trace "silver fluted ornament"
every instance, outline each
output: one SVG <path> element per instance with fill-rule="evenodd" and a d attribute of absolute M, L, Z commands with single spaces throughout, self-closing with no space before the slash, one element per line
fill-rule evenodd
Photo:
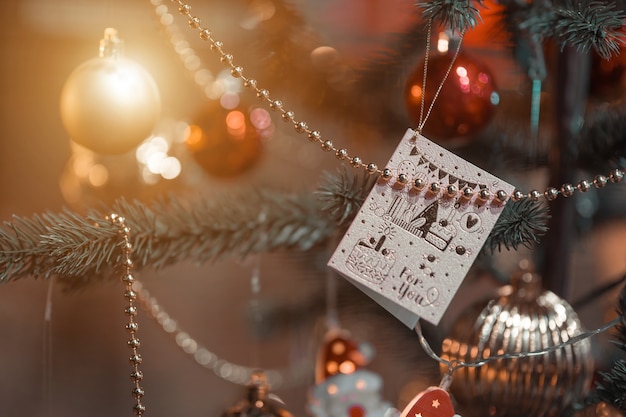
<path fill-rule="evenodd" d="M 475 368 L 462 368 L 456 371 L 451 391 L 464 410 L 464 417 L 504 416 L 511 417 L 521 416 L 551 417 L 588 391 L 593 373 L 593 359 L 589 340 L 586 339 L 543 355 L 516 359 L 500 359 Z M 473 362 L 498 354 L 538 351 L 562 344 L 584 332 L 576 313 L 567 302 L 551 292 L 542 290 L 539 276 L 535 273 L 521 271 L 513 277 L 511 284 L 499 289 L 499 297 L 489 302 L 482 310 L 478 308 L 461 315 L 461 319 L 455 324 L 449 337 L 444 340 L 441 354 L 445 359 Z"/>

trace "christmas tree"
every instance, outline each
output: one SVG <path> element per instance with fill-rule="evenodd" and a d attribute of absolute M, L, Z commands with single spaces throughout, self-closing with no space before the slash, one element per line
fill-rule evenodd
<path fill-rule="evenodd" d="M 624 118 L 623 4 L 590 1 L 556 3 L 433 1 L 282 1 L 278 0 L 97 2 L 79 6 L 66 1 L 13 0 L 3 3 L 2 118 L 2 226 L 0 233 L 1 378 L 0 409 L 3 415 L 104 415 L 131 413 L 152 415 L 215 414 L 344 415 L 378 415 L 390 403 L 401 410 L 418 394 L 426 414 L 442 412 L 429 395 L 449 369 L 457 367 L 450 389 L 458 415 L 593 415 L 626 413 L 624 214 Z M 385 224 L 354 245 L 344 264 L 378 283 L 392 276 L 400 260 L 403 233 L 438 256 L 414 248 L 405 256 L 419 258 L 403 284 L 442 279 L 450 253 L 468 272 L 442 319 L 420 324 L 418 335 L 326 265 L 349 226 L 369 223 L 368 209 Z M 103 83 L 126 57 L 142 64 L 153 77 L 139 90 L 127 86 L 118 92 Z M 349 329 L 348 350 L 315 358 L 326 330 Z M 486 210 L 498 214 L 476 250 L 460 238 L 488 228 Z M 424 136 L 406 135 L 409 156 L 387 162 L 410 126 Z M 440 294 L 414 290 L 415 304 L 434 306 Z M 368 194 L 378 190 L 398 197 L 375 208 Z M 443 149 L 438 156 L 425 150 L 426 137 Z M 465 161 L 491 174 L 466 174 Z M 377 353 L 352 345 L 352 339 L 369 342 Z M 518 272 L 519 263 L 534 265 L 534 271 Z M 112 68 L 101 66 L 107 58 L 118 59 Z M 99 52 L 93 47 L 107 27 Z M 580 327 L 610 331 L 585 333 Z M 505 180 L 518 190 L 505 192 Z"/>

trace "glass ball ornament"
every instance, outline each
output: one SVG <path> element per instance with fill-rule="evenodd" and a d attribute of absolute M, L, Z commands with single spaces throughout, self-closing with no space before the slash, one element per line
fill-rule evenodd
<path fill-rule="evenodd" d="M 62 123 L 73 141 L 95 152 L 105 154 L 121 154 L 130 151 L 150 135 L 160 115 L 161 107 L 160 94 L 155 81 L 149 73 L 134 61 L 123 57 L 121 53 L 122 41 L 118 39 L 115 29 L 108 28 L 101 43 L 100 56 L 87 61 L 77 67 L 69 76 L 64 85 L 61 93 L 60 108 Z"/>
<path fill-rule="evenodd" d="M 584 398 L 590 388 L 594 367 L 590 341 L 586 339 L 546 354 L 524 358 L 491 361 L 480 367 L 457 369 L 450 391 L 463 408 L 461 414 L 466 417 L 480 416 L 507 417 L 527 416 L 542 417 L 553 417 L 574 401 Z M 493 355 L 544 350 L 561 344 L 579 335 L 584 331 L 576 313 L 566 301 L 549 291 L 542 290 L 539 275 L 528 271 L 520 271 L 512 279 L 512 284 L 500 288 L 498 297 L 492 300 L 483 308 L 476 306 L 463 313 L 442 345 L 442 358 L 453 361 L 475 362 Z"/>
<path fill-rule="evenodd" d="M 266 134 L 272 127 L 271 117 L 266 110 L 258 108 L 249 109 L 241 104 L 227 108 L 218 102 L 211 102 L 202 111 L 193 123 L 189 125 L 185 137 L 185 144 L 190 154 L 200 167 L 210 176 L 223 179 L 236 177 L 252 169 L 260 160 L 263 154 L 262 142 Z"/>
<path fill-rule="evenodd" d="M 439 94 L 423 130 L 424 134 L 434 140 L 446 140 L 458 138 L 468 139 L 487 126 L 493 117 L 495 109 L 499 102 L 499 97 L 493 75 L 485 65 L 463 53 L 459 53 Z M 452 61 L 452 55 L 448 53 L 430 56 L 428 62 L 427 86 L 423 92 L 423 86 L 424 65 L 423 61 L 409 76 L 405 86 L 405 102 L 407 111 L 410 118 L 415 124 L 419 123 L 422 95 L 425 101 L 424 115 L 425 115 Z"/>
<path fill-rule="evenodd" d="M 246 398 L 226 410 L 222 413 L 222 417 L 293 417 L 293 414 L 285 408 L 285 405 L 280 398 L 270 392 L 266 376 L 261 370 L 254 372 L 248 385 Z"/>

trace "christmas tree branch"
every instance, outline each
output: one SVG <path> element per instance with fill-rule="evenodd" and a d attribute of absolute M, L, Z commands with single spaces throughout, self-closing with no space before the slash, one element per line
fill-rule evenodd
<path fill-rule="evenodd" d="M 235 196 L 203 200 L 187 206 L 175 198 L 148 207 L 140 202 L 119 201 L 112 208 L 90 211 L 85 217 L 68 211 L 61 213 L 49 213 L 29 219 L 16 217 L 13 222 L 6 222 L 0 234 L 0 282 L 7 282 L 27 276 L 44 277 L 56 276 L 67 287 L 79 287 L 104 277 L 123 258 L 117 249 L 120 242 L 116 227 L 105 218 L 111 211 L 126 217 L 126 222 L 132 230 L 135 265 L 139 268 L 147 266 L 162 267 L 185 260 L 204 262 L 228 255 L 233 256 L 283 249 L 307 250 L 326 239 L 335 227 L 320 212 L 314 196 L 255 191 Z"/>
<path fill-rule="evenodd" d="M 522 33 L 518 31 L 528 31 L 530 35 L 538 39 L 554 38 L 560 42 L 563 47 L 570 45 L 582 52 L 594 50 L 605 59 L 618 54 L 624 34 L 620 30 L 625 14 L 614 4 L 591 0 L 569 1 L 553 4 L 542 2 L 523 3 L 511 1 L 505 2 L 509 16 L 504 20 L 517 26 L 509 29 L 511 33 Z M 423 9 L 424 17 L 433 19 L 447 28 L 462 32 L 473 28 L 480 20 L 479 10 L 468 0 L 431 0 L 420 5 Z"/>
<path fill-rule="evenodd" d="M 327 214 L 336 224 L 339 229 L 343 229 L 347 228 L 360 209 L 367 195 L 373 187 L 379 177 L 372 175 L 356 175 L 344 169 L 336 177 L 325 172 L 325 184 L 321 186 L 317 193 L 319 199 L 321 204 L 321 210 Z"/>
<path fill-rule="evenodd" d="M 120 240 L 116 226 L 106 219 L 109 214 L 116 213 L 125 217 L 127 225 L 131 228 L 135 267 L 142 268 L 148 266 L 160 268 L 186 260 L 206 262 L 222 258 L 284 249 L 305 251 L 325 241 L 338 229 L 345 228 L 360 209 L 366 196 L 376 180 L 375 176 L 344 171 L 339 176 L 327 176 L 326 183 L 315 195 L 310 193 L 298 194 L 263 191 L 250 191 L 206 199 L 187 204 L 174 197 L 148 206 L 141 202 L 121 200 L 109 208 L 89 211 L 85 216 L 69 211 L 37 215 L 29 219 L 17 217 L 0 228 L 0 282 L 7 282 L 28 276 L 48 278 L 55 275 L 66 287 L 78 287 L 110 277 L 111 269 L 121 262 Z M 491 249 L 511 248 L 537 241 L 539 235 L 545 231 L 546 212 L 531 202 L 508 204 L 486 246 Z"/>
<path fill-rule="evenodd" d="M 515 250 L 521 245 L 529 247 L 534 243 L 539 243 L 539 237 L 546 233 L 548 229 L 547 224 L 549 217 L 547 206 L 541 204 L 530 200 L 523 200 L 518 202 L 509 202 L 501 214 L 485 244 L 485 249 L 489 252 L 500 251 L 503 246 L 508 250 L 514 249 Z"/>
<path fill-rule="evenodd" d="M 554 30 L 557 37 L 561 41 L 562 46 L 569 45 L 576 47 L 580 52 L 587 52 L 593 49 L 605 59 L 609 59 L 612 55 L 618 55 L 624 34 L 619 32 L 625 15 L 615 8 L 615 3 L 605 3 L 598 1 L 568 1 L 565 7 L 557 7 L 554 16 L 555 20 Z"/>
<path fill-rule="evenodd" d="M 595 170 L 619 167 L 619 158 L 626 158 L 626 106 L 622 101 L 615 104 L 608 104 L 597 107 L 587 115 L 583 129 L 581 130 L 579 142 L 581 161 L 585 168 Z M 607 162 L 612 165 L 607 167 Z"/>
<path fill-rule="evenodd" d="M 614 364 L 610 371 L 601 373 L 602 381 L 598 383 L 595 391 L 591 396 L 612 405 L 621 411 L 626 413 L 626 360 L 619 358 Z M 616 343 L 622 350 L 626 352 L 626 286 L 624 286 L 621 292 L 617 309 L 617 312 L 622 321 L 616 326 L 618 334 Z"/>
<path fill-rule="evenodd" d="M 480 19 L 478 9 L 473 5 L 471 1 L 465 0 L 432 0 L 428 2 L 419 4 L 423 9 L 423 14 L 426 19 L 432 19 L 440 23 L 447 28 L 455 30 L 459 32 L 463 32 L 474 27 Z"/>

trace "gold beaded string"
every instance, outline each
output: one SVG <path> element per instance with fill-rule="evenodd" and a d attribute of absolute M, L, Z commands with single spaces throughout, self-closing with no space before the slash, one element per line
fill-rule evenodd
<path fill-rule="evenodd" d="M 203 345 L 180 326 L 177 320 L 173 318 L 150 292 L 137 280 L 134 285 L 140 307 L 154 320 L 161 326 L 162 330 L 173 338 L 179 348 L 193 359 L 197 364 L 211 371 L 219 378 L 237 385 L 247 385 L 259 368 L 251 367 L 234 363 L 223 358 Z M 287 369 L 262 369 L 270 385 L 275 388 L 298 385 L 306 381 L 310 374 L 311 360 L 307 358 L 300 363 Z"/>
<path fill-rule="evenodd" d="M 144 390 L 140 384 L 143 379 L 143 372 L 138 368 L 142 362 L 142 358 L 138 351 L 140 344 L 137 334 L 139 326 L 135 318 L 137 314 L 138 310 L 135 304 L 137 297 L 137 293 L 133 290 L 133 285 L 136 280 L 132 272 L 133 266 L 133 262 L 131 258 L 132 249 L 132 244 L 130 240 L 130 229 L 126 224 L 124 217 L 114 213 L 109 216 L 109 220 L 118 226 L 118 232 L 122 238 L 121 246 L 123 257 L 121 262 L 122 266 L 122 274 L 121 279 L 125 288 L 124 293 L 124 297 L 128 303 L 124 310 L 129 319 L 125 327 L 130 336 L 127 344 L 131 351 L 131 355 L 129 359 L 132 369 L 130 376 L 133 386 L 131 394 L 135 401 L 133 408 L 134 414 L 138 416 L 143 415 L 146 409 L 142 402 L 144 394 Z"/>
<path fill-rule="evenodd" d="M 344 148 L 336 148 L 331 139 L 324 139 L 320 131 L 310 129 L 305 121 L 296 119 L 294 112 L 285 108 L 282 101 L 272 97 L 267 89 L 258 87 L 256 80 L 243 75 L 243 67 L 233 64 L 234 56 L 224 51 L 222 42 L 213 38 L 211 30 L 202 26 L 200 18 L 191 14 L 191 6 L 181 0 L 170 0 L 178 6 L 179 14 L 188 17 L 188 26 L 199 31 L 199 35 L 202 40 L 210 43 L 210 49 L 219 54 L 221 63 L 229 68 L 232 76 L 243 80 L 245 87 L 255 92 L 258 98 L 269 105 L 270 109 L 280 113 L 284 122 L 292 124 L 297 133 L 306 135 L 311 142 L 318 143 L 323 151 L 334 153 L 337 159 L 348 161 L 354 168 L 364 168 L 368 174 L 379 174 L 382 181 L 391 181 L 394 175 L 391 169 L 387 168 L 381 169 L 374 163 L 366 163 L 358 156 L 349 154 L 348 150 Z M 527 193 L 517 190 L 510 196 L 502 190 L 497 191 L 492 195 L 497 202 L 503 203 L 509 199 L 516 201 L 527 199 L 537 201 L 542 198 L 551 201 L 560 196 L 567 198 L 572 196 L 576 191 L 584 193 L 588 191 L 593 187 L 602 188 L 609 183 L 618 183 L 622 181 L 624 176 L 624 167 L 612 169 L 608 175 L 599 174 L 594 176 L 592 180 L 583 179 L 575 185 L 566 182 L 558 188 L 549 186 L 542 192 L 533 189 Z M 479 199 L 485 201 L 491 197 L 491 193 L 485 189 L 478 191 L 467 187 L 460 190 L 447 190 L 447 197 L 453 197 L 458 193 L 466 199 L 478 193 Z M 426 184 L 420 179 L 415 179 L 411 185 L 412 189 L 420 192 L 427 187 L 431 192 L 439 194 L 441 187 L 440 183 Z M 398 184 L 403 186 L 408 184 L 409 180 L 405 174 L 399 173 L 396 178 Z M 417 131 L 412 140 L 417 140 L 419 136 Z"/>

